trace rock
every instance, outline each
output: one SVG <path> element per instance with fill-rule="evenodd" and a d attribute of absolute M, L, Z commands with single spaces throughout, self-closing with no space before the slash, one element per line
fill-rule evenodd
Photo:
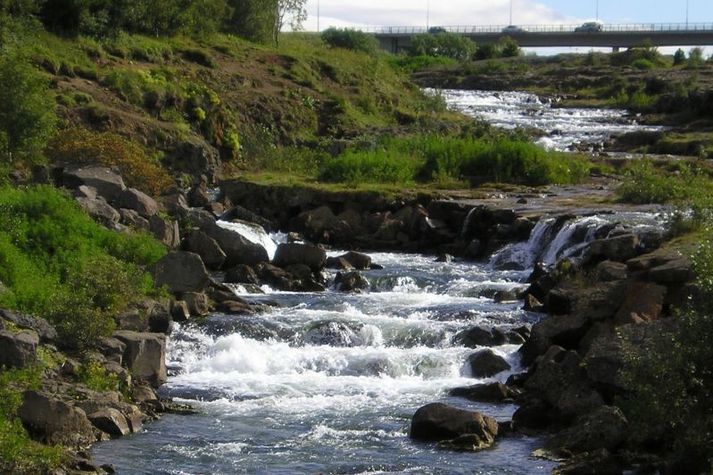
<path fill-rule="evenodd" d="M 119 207 L 136 211 L 143 217 L 147 218 L 156 215 L 159 210 L 159 205 L 154 199 L 142 192 L 134 188 L 128 188 L 121 193 L 117 202 Z"/>
<path fill-rule="evenodd" d="M 137 211 L 129 209 L 121 208 L 119 211 L 121 218 L 120 220 L 123 225 L 129 226 L 135 229 L 140 230 L 147 232 L 150 232 L 150 225 L 149 220 L 139 215 Z"/>
<path fill-rule="evenodd" d="M 185 194 L 178 192 L 165 196 L 161 198 L 163 204 L 168 214 L 174 217 L 183 218 L 187 215 L 190 208 L 187 201 Z"/>
<path fill-rule="evenodd" d="M 76 199 L 82 209 L 91 217 L 98 222 L 107 227 L 113 229 L 121 218 L 120 213 L 106 202 L 101 196 L 96 199 L 82 198 Z"/>
<path fill-rule="evenodd" d="M 600 450 L 577 455 L 569 459 L 562 465 L 553 471 L 553 475 L 622 475 L 624 471 L 621 460 L 605 449 Z"/>
<path fill-rule="evenodd" d="M 355 269 L 360 270 L 367 270 L 371 268 L 372 262 L 371 257 L 365 254 L 357 252 L 351 251 L 338 257 L 345 260 L 352 265 Z"/>
<path fill-rule="evenodd" d="M 137 384 L 132 387 L 131 394 L 133 401 L 140 404 L 144 404 L 150 402 L 158 401 L 158 397 L 154 391 L 149 385 L 143 384 Z"/>
<path fill-rule="evenodd" d="M 619 236 L 597 240 L 591 243 L 586 252 L 586 256 L 585 261 L 589 262 L 600 260 L 608 260 L 618 262 L 624 262 L 635 257 L 640 254 L 639 249 L 640 241 L 637 235 L 633 234 L 624 234 Z"/>
<path fill-rule="evenodd" d="M 604 261 L 597 265 L 595 272 L 595 280 L 602 282 L 606 282 L 624 280 L 628 277 L 627 265 L 622 263 L 610 261 Z"/>
<path fill-rule="evenodd" d="M 236 296 L 236 300 L 228 301 L 224 301 L 219 303 L 216 308 L 218 311 L 233 315 L 254 314 L 255 312 L 248 303 L 238 299 Z"/>
<path fill-rule="evenodd" d="M 154 237 L 170 248 L 177 248 L 180 244 L 180 229 L 177 221 L 165 220 L 157 215 L 149 217 L 149 228 Z"/>
<path fill-rule="evenodd" d="M 84 446 L 96 440 L 92 426 L 84 411 L 78 408 L 74 407 L 47 394 L 34 391 L 26 391 L 23 395 L 23 400 L 18 412 L 18 416 L 24 425 L 36 440 L 53 445 L 58 444 L 70 446 Z"/>
<path fill-rule="evenodd" d="M 16 326 L 22 329 L 31 330 L 38 334 L 41 343 L 51 343 L 57 340 L 57 331 L 53 326 L 44 319 L 31 316 L 15 312 L 10 310 L 0 309 L 0 321 L 5 320 L 11 322 Z"/>
<path fill-rule="evenodd" d="M 113 336 L 125 344 L 126 348 L 123 357 L 124 364 L 130 371 L 136 380 L 149 382 L 156 388 L 165 382 L 167 378 L 165 361 L 166 341 L 164 334 L 148 333 L 141 333 L 129 331 L 116 331 Z"/>
<path fill-rule="evenodd" d="M 38 335 L 32 331 L 25 330 L 15 333 L 5 330 L 0 330 L 0 368 L 4 367 L 11 368 L 24 368 L 36 361 L 37 355 L 37 347 L 40 341 Z"/>
<path fill-rule="evenodd" d="M 113 361 L 121 365 L 126 345 L 116 338 L 101 338 L 98 342 L 97 347 L 97 351 L 105 357 L 109 361 Z"/>
<path fill-rule="evenodd" d="M 99 196 L 96 188 L 84 185 L 77 188 L 73 193 L 73 197 L 78 198 L 86 198 L 91 200 L 95 200 Z"/>
<path fill-rule="evenodd" d="M 347 271 L 351 271 L 355 270 L 354 266 L 350 262 L 345 259 L 341 257 L 327 257 L 326 268 Z"/>
<path fill-rule="evenodd" d="M 226 283 L 241 284 L 252 284 L 256 285 L 260 283 L 259 278 L 253 269 L 253 268 L 247 265 L 239 265 L 226 272 L 225 281 Z"/>
<path fill-rule="evenodd" d="M 173 319 L 170 310 L 170 306 L 165 302 L 163 303 L 156 302 L 147 309 L 148 319 L 148 328 L 150 332 L 157 333 L 170 334 L 173 328 Z"/>
<path fill-rule="evenodd" d="M 263 227 L 264 229 L 273 231 L 276 230 L 274 225 L 270 221 L 247 209 L 241 206 L 236 205 L 221 216 L 221 220 L 228 221 L 240 220 L 246 222 L 255 223 Z"/>
<path fill-rule="evenodd" d="M 309 244 L 287 243 L 283 243 L 278 246 L 273 262 L 274 265 L 284 268 L 294 265 L 306 265 L 315 273 L 320 272 L 325 266 L 327 258 L 326 253 L 322 248 Z"/>
<path fill-rule="evenodd" d="M 525 298 L 524 310 L 533 312 L 542 313 L 546 312 L 546 307 L 533 295 L 528 293 Z"/>
<path fill-rule="evenodd" d="M 479 378 L 486 378 L 494 376 L 498 373 L 512 369 L 511 368 L 510 364 L 503 358 L 497 355 L 490 349 L 485 349 L 468 356 L 468 364 L 474 377 Z"/>
<path fill-rule="evenodd" d="M 612 406 L 601 406 L 592 412 L 581 417 L 571 426 L 555 435 L 547 442 L 546 447 L 550 451 L 558 453 L 583 453 L 603 449 L 614 451 L 624 443 L 627 437 L 628 422 L 619 408 Z"/>
<path fill-rule="evenodd" d="M 420 408 L 411 419 L 410 438 L 421 441 L 447 441 L 466 436 L 472 436 L 472 448 L 477 450 L 491 447 L 498 433 L 498 425 L 495 419 L 478 413 L 463 410 L 440 403 L 433 403 Z"/>
<path fill-rule="evenodd" d="M 481 384 L 465 387 L 459 387 L 450 390 L 448 394 L 455 397 L 462 397 L 473 401 L 482 402 L 509 402 L 515 399 L 519 396 L 520 392 L 499 382 L 493 382 L 495 383 Z"/>
<path fill-rule="evenodd" d="M 221 269 L 226 259 L 226 254 L 215 240 L 202 231 L 197 230 L 192 232 L 183 242 L 182 248 L 187 251 L 198 254 L 202 259 L 207 268 L 214 270 Z"/>
<path fill-rule="evenodd" d="M 345 273 L 337 273 L 335 280 L 335 289 L 342 292 L 359 292 L 370 289 L 370 284 L 368 280 L 357 271 Z"/>
<path fill-rule="evenodd" d="M 215 223 L 212 223 L 202 229 L 205 233 L 216 241 L 226 255 L 226 259 L 225 266 L 232 267 L 242 264 L 253 266 L 261 262 L 267 262 L 269 259 L 267 252 L 263 247 L 248 240 L 238 233 L 222 227 Z"/>
<path fill-rule="evenodd" d="M 100 196 L 111 202 L 119 200 L 120 196 L 126 188 L 123 181 L 122 177 L 105 167 L 92 166 L 65 170 L 62 179 L 64 185 L 74 189 L 84 185 L 95 188 Z"/>
<path fill-rule="evenodd" d="M 191 316 L 205 316 L 209 314 L 210 310 L 210 302 L 207 295 L 204 293 L 187 292 L 181 294 L 181 299 L 186 303 Z"/>
<path fill-rule="evenodd" d="M 478 239 L 472 239 L 465 248 L 464 253 L 464 258 L 471 260 L 476 260 L 482 257 L 483 251 L 483 246 L 482 242 Z"/>
<path fill-rule="evenodd" d="M 636 322 L 657 320 L 661 315 L 667 291 L 666 287 L 654 284 L 641 282 L 632 283 L 620 308 L 615 317 L 615 322 L 619 325 Z"/>
<path fill-rule="evenodd" d="M 113 437 L 120 437 L 125 436 L 131 433 L 129 426 L 125 417 L 121 412 L 113 408 L 105 408 L 89 415 L 88 417 L 91 423 L 100 430 L 108 434 Z"/>
<path fill-rule="evenodd" d="M 191 207 L 202 208 L 210 204 L 210 198 L 208 192 L 207 187 L 205 182 L 202 182 L 191 188 L 187 196 L 188 202 Z"/>
<path fill-rule="evenodd" d="M 669 285 L 670 284 L 677 284 L 689 282 L 693 277 L 692 264 L 688 259 L 681 257 L 681 258 L 672 260 L 666 263 L 654 267 L 649 270 L 648 277 L 651 281 L 661 284 Z"/>
<path fill-rule="evenodd" d="M 444 254 L 439 254 L 436 259 L 435 262 L 444 263 L 450 263 L 454 260 L 453 256 L 449 254 L 443 253 Z"/>
<path fill-rule="evenodd" d="M 172 317 L 174 321 L 181 322 L 187 321 L 191 315 L 188 305 L 185 301 L 179 300 L 172 300 L 170 306 L 170 312 Z"/>
<path fill-rule="evenodd" d="M 548 403 L 538 398 L 528 398 L 521 402 L 520 406 L 513 415 L 513 429 L 518 430 L 525 429 L 542 430 L 546 429 L 556 421 L 559 416 L 554 408 Z"/>
<path fill-rule="evenodd" d="M 169 253 L 156 263 L 153 272 L 155 283 L 159 287 L 165 285 L 168 287 L 169 291 L 173 293 L 194 292 L 201 292 L 207 287 L 209 280 L 209 275 L 199 255 L 194 253 L 179 251 L 175 251 Z"/>
<path fill-rule="evenodd" d="M 310 327 L 303 336 L 304 343 L 310 345 L 325 345 L 335 347 L 353 347 L 362 345 L 362 339 L 358 334 L 359 326 L 351 326 L 347 323 L 330 321 L 332 322 L 318 322 Z"/>
<path fill-rule="evenodd" d="M 489 328 L 478 326 L 464 331 L 457 334 L 454 338 L 455 342 L 463 346 L 470 348 L 475 348 L 481 346 L 488 346 L 486 347 L 498 346 L 506 344 L 508 339 L 506 334 L 502 330 L 495 328 Z"/>
<path fill-rule="evenodd" d="M 188 225 L 200 229 L 205 229 L 215 224 L 216 220 L 215 216 L 211 213 L 205 210 L 201 209 L 188 209 L 186 216 L 186 220 Z"/>
<path fill-rule="evenodd" d="M 337 217 L 328 206 L 321 206 L 321 207 L 301 213 L 296 220 L 298 225 L 309 239 L 315 242 L 338 242 L 348 240 L 353 237 L 353 230 L 347 222 Z"/>

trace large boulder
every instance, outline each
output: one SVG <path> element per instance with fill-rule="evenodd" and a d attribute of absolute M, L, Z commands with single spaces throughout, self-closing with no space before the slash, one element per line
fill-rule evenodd
<path fill-rule="evenodd" d="M 71 188 L 77 188 L 82 185 L 84 185 L 95 188 L 100 196 L 111 202 L 117 201 L 126 188 L 124 183 L 122 177 L 108 168 L 97 166 L 87 166 L 83 167 L 65 170 L 62 179 L 64 185 Z"/>
<path fill-rule="evenodd" d="M 335 278 L 335 289 L 342 292 L 361 292 L 370 288 L 370 283 L 366 278 L 357 271 L 342 273 L 338 273 Z"/>
<path fill-rule="evenodd" d="M 268 253 L 263 246 L 252 242 L 237 232 L 230 230 L 220 226 L 213 221 L 202 228 L 205 233 L 216 241 L 226 255 L 225 266 L 232 267 L 242 264 L 251 265 L 269 261 Z"/>
<path fill-rule="evenodd" d="M 440 403 L 433 403 L 420 408 L 412 418 L 410 433 L 411 438 L 422 441 L 450 441 L 464 437 L 472 437 L 473 449 L 483 449 L 492 446 L 498 433 L 498 425 L 495 419 L 478 413 L 460 409 Z"/>
<path fill-rule="evenodd" d="M 94 199 L 88 198 L 77 198 L 76 200 L 82 209 L 91 217 L 96 221 L 109 228 L 114 228 L 121 218 L 120 213 L 110 205 L 101 196 Z"/>
<path fill-rule="evenodd" d="M 661 316 L 667 291 L 666 287 L 654 284 L 643 282 L 634 282 L 631 285 L 615 318 L 616 323 L 620 324 L 635 323 L 656 320 Z"/>
<path fill-rule="evenodd" d="M 5 320 L 11 322 L 16 326 L 22 329 L 31 330 L 37 333 L 41 342 L 46 343 L 54 342 L 57 338 L 57 331 L 53 326 L 44 319 L 31 316 L 12 311 L 10 310 L 0 309 L 0 320 Z"/>
<path fill-rule="evenodd" d="M 273 264 L 283 268 L 295 265 L 307 265 L 312 271 L 316 273 L 322 270 L 326 263 L 327 258 L 325 250 L 311 244 L 289 243 L 282 243 L 278 247 L 273 260 Z"/>
<path fill-rule="evenodd" d="M 235 284 L 260 284 L 260 279 L 252 267 L 245 265 L 239 265 L 227 271 L 225 277 L 225 282 Z"/>
<path fill-rule="evenodd" d="M 468 362 L 472 375 L 477 378 L 485 378 L 494 376 L 499 373 L 510 370 L 511 366 L 505 359 L 497 355 L 491 349 L 485 349 L 468 356 Z"/>
<path fill-rule="evenodd" d="M 508 343 L 508 337 L 506 333 L 500 329 L 496 328 L 490 328 L 479 326 L 477 326 L 470 329 L 457 333 L 454 339 L 457 343 L 470 348 L 474 348 L 480 346 L 499 346 Z"/>
<path fill-rule="evenodd" d="M 227 256 L 218 243 L 204 232 L 199 230 L 195 230 L 183 242 L 183 246 L 184 250 L 198 254 L 209 269 L 218 270 L 223 266 Z"/>
<path fill-rule="evenodd" d="M 583 453 L 603 449 L 613 451 L 620 447 L 627 438 L 628 422 L 626 418 L 619 408 L 612 406 L 602 406 L 581 417 L 570 427 L 558 433 L 549 440 L 546 445 L 550 451 L 558 453 Z"/>
<path fill-rule="evenodd" d="M 118 410 L 113 408 L 104 408 L 89 415 L 88 417 L 91 423 L 100 430 L 108 434 L 113 437 L 120 437 L 125 436 L 131 433 L 130 429 L 125 416 Z"/>
<path fill-rule="evenodd" d="M 166 344 L 166 338 L 164 334 L 150 333 L 142 333 L 130 331 L 116 331 L 113 336 L 117 339 L 123 342 L 126 346 L 123 357 L 123 363 L 131 372 L 134 378 L 140 381 L 145 381 L 157 387 L 164 383 L 167 379 L 167 375 L 165 362 Z"/>
<path fill-rule="evenodd" d="M 128 188 L 121 193 L 118 200 L 118 207 L 134 210 L 144 217 L 149 217 L 157 214 L 159 210 L 159 204 L 152 198 L 139 190 L 132 188 Z"/>
<path fill-rule="evenodd" d="M 369 255 L 353 251 L 348 252 L 338 257 L 338 258 L 346 260 L 350 264 L 357 270 L 366 270 L 370 269 L 372 263 L 372 259 Z"/>
<path fill-rule="evenodd" d="M 472 385 L 474 386 L 460 387 L 454 388 L 449 391 L 449 396 L 462 397 L 469 400 L 480 402 L 502 402 L 511 401 L 515 399 L 519 396 L 520 392 L 499 382 L 493 382 L 495 383 Z"/>
<path fill-rule="evenodd" d="M 197 253 L 179 251 L 169 253 L 155 264 L 153 274 L 156 285 L 161 286 L 166 285 L 171 293 L 196 292 L 201 292 L 206 288 L 209 282 L 209 275 L 201 258 Z"/>
<path fill-rule="evenodd" d="M 597 240 L 591 243 L 586 253 L 586 261 L 594 261 L 609 260 L 616 262 L 624 262 L 635 257 L 640 254 L 640 240 L 638 236 L 634 234 L 625 234 L 614 237 Z"/>
<path fill-rule="evenodd" d="M 180 242 L 180 229 L 177 221 L 169 220 L 164 219 L 158 215 L 154 215 L 149 218 L 149 229 L 153 236 L 169 248 L 175 248 L 179 246 Z"/>
<path fill-rule="evenodd" d="M 22 331 L 15 333 L 5 330 L 0 330 L 0 368 L 4 367 L 11 368 L 23 368 L 31 364 L 36 361 L 36 355 L 39 338 L 35 332 L 31 331 Z"/>
<path fill-rule="evenodd" d="M 74 447 L 88 445 L 96 440 L 92 425 L 83 410 L 72 406 L 47 394 L 34 391 L 26 391 L 23 395 L 23 400 L 18 412 L 18 416 L 25 427 L 35 439 L 48 444 L 60 444 Z"/>

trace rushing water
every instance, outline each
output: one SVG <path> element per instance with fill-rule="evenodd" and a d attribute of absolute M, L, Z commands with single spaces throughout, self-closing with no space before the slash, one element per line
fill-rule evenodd
<path fill-rule="evenodd" d="M 440 90 L 448 105 L 452 108 L 471 116 L 481 118 L 496 126 L 511 129 L 519 127 L 540 130 L 544 135 L 536 141 L 546 148 L 561 151 L 599 149 L 610 137 L 636 131 L 657 131 L 663 128 L 655 126 L 641 126 L 627 111 L 618 109 L 563 108 L 553 107 L 551 102 L 541 100 L 537 95 L 521 92 L 507 92 L 448 90 Z"/>
<path fill-rule="evenodd" d="M 510 418 L 515 407 L 473 403 L 446 395 L 448 389 L 480 382 L 471 377 L 465 363 L 472 350 L 453 343 L 453 335 L 479 324 L 508 327 L 532 323 L 537 316 L 521 311 L 521 304 L 496 304 L 491 297 L 495 291 L 519 287 L 526 273 L 494 271 L 485 265 L 435 263 L 432 257 L 384 253 L 371 256 L 386 269 L 366 272 L 373 289 L 363 294 L 273 292 L 248 298 L 281 304 L 268 313 L 256 316 L 213 315 L 206 325 L 181 327 L 171 336 L 168 355 L 171 377 L 163 390 L 169 395 L 197 406 L 199 416 L 168 416 L 148 426 L 145 433 L 98 445 L 93 452 L 98 460 L 114 463 L 120 473 L 386 473 L 549 473 L 553 464 L 529 457 L 538 441 L 525 437 L 505 438 L 494 449 L 475 454 L 443 451 L 430 444 L 415 443 L 408 438 L 409 420 L 418 407 L 436 400 L 483 412 L 504 421 Z M 517 346 L 507 345 L 494 349 L 518 369 Z M 498 374 L 497 380 L 505 380 L 511 372 Z"/>

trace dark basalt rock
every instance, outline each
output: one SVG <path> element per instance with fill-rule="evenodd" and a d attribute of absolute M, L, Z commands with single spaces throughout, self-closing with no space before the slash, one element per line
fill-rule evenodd
<path fill-rule="evenodd" d="M 423 441 L 434 441 L 438 442 L 447 441 L 453 442 L 450 448 L 478 450 L 492 446 L 498 434 L 498 425 L 495 419 L 476 412 L 467 411 L 440 403 L 433 403 L 420 408 L 412 418 L 410 433 L 412 439 Z"/>

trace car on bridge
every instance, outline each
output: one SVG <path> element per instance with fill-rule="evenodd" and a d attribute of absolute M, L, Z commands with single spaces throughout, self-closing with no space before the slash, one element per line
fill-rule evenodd
<path fill-rule="evenodd" d="M 515 25 L 511 25 L 507 26 L 502 29 L 502 33 L 509 34 L 514 34 L 523 33 L 527 31 L 523 28 Z"/>
<path fill-rule="evenodd" d="M 603 23 L 596 21 L 590 21 L 583 23 L 580 27 L 575 28 L 575 32 L 592 33 L 599 32 L 603 31 Z"/>

